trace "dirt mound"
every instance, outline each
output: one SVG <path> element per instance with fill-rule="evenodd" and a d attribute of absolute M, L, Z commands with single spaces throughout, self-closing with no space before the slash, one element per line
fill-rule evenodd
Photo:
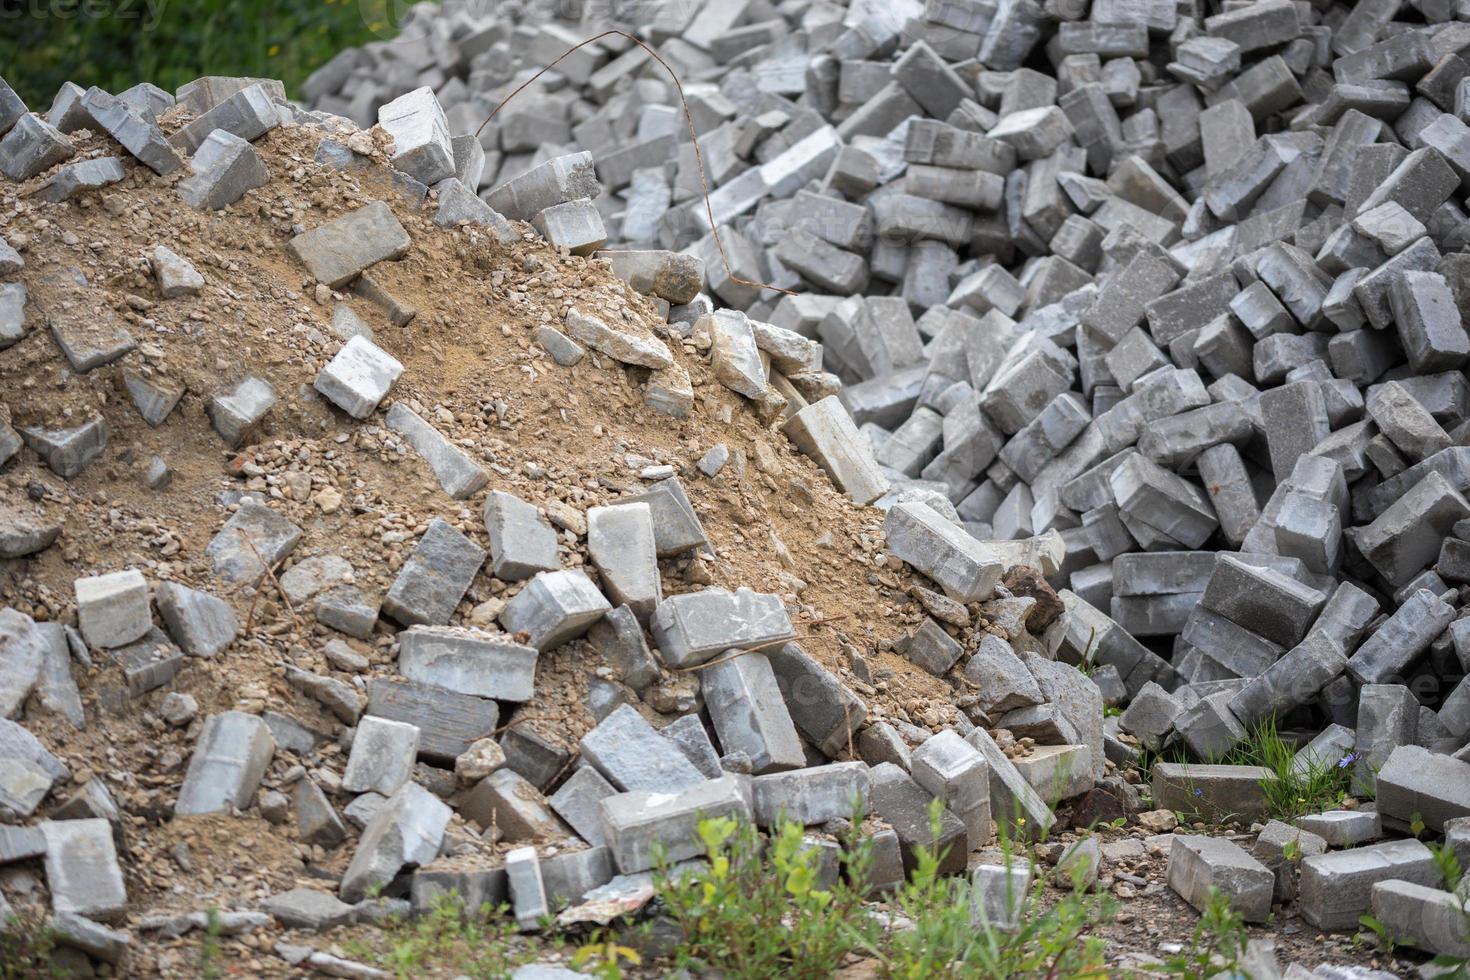
<path fill-rule="evenodd" d="M 286 832 L 253 815 L 201 833 L 167 819 L 200 723 L 173 729 L 158 717 L 159 701 L 172 690 L 197 698 L 200 718 L 229 709 L 282 711 L 323 732 L 337 728 L 319 704 L 284 683 L 284 664 L 332 673 L 322 649 L 335 634 L 265 585 L 226 592 L 213 577 L 204 549 L 245 494 L 259 494 L 304 531 L 286 566 L 325 553 L 349 559 L 362 592 L 381 597 L 430 520 L 441 517 L 484 545 L 481 499 L 451 501 L 421 458 L 375 416 L 359 424 L 331 408 L 311 387 L 316 375 L 342 344 L 330 325 L 337 303 L 348 305 L 406 370 L 383 407 L 402 400 L 485 466 L 492 490 L 506 490 L 558 517 L 647 489 L 638 472 L 653 463 L 673 465 L 708 533 L 715 554 L 663 562 L 666 594 L 714 585 L 758 587 L 784 596 L 805 648 L 870 699 L 875 714 L 936 729 L 954 717 L 950 686 L 886 650 L 917 608 L 903 592 L 906 576 L 882 562 L 879 511 L 856 508 L 745 401 L 715 382 L 698 344 L 673 338 L 674 357 L 691 374 L 697 399 L 688 419 L 675 420 L 644 405 L 635 371 L 592 355 L 570 369 L 555 365 L 530 335 L 539 324 L 559 324 L 572 305 L 669 335 L 659 312 L 598 260 L 565 256 L 533 237 L 507 247 L 439 227 L 385 167 L 338 169 L 314 162 L 322 129 L 283 125 L 255 143 L 273 180 L 223 212 L 199 212 L 182 204 L 171 184 L 129 160 L 124 181 L 66 204 L 47 204 L 30 195 L 40 181 L 0 186 L 0 234 L 25 256 L 27 336 L 0 356 L 0 394 L 17 427 L 68 428 L 102 415 L 109 431 L 105 453 L 78 476 L 63 481 L 28 450 L 0 478 L 3 503 L 63 525 L 59 543 L 32 558 L 0 562 L 0 602 L 39 620 L 74 621 L 73 580 L 125 568 L 225 595 L 249 630 L 215 659 L 190 659 L 172 684 L 130 699 L 119 666 L 104 659 L 74 670 L 88 714 L 80 732 L 59 718 L 27 719 L 27 726 L 73 767 L 73 784 L 104 774 L 125 813 L 130 905 L 139 911 L 237 905 L 289 885 L 301 862 L 261 859 L 289 846 Z M 416 316 L 399 328 L 369 299 L 315 285 L 285 251 L 289 237 L 373 200 L 386 200 L 414 240 L 407 257 L 373 267 L 372 277 Z M 593 722 L 584 705 L 598 656 L 578 641 L 542 657 L 527 721 L 571 745 Z M 267 380 L 279 399 L 250 446 L 227 449 L 205 413 L 209 398 L 251 375 Z M 124 323 L 138 347 L 118 361 L 81 375 L 72 371 L 47 326 L 59 322 L 105 324 Z M 147 258 L 161 244 L 189 260 L 206 279 L 199 295 L 162 299 Z M 175 410 L 155 429 L 140 418 L 127 391 L 129 375 L 184 392 Z M 455 622 L 487 623 L 512 591 L 485 570 L 462 602 Z M 377 673 L 392 673 L 393 637 L 381 622 L 373 642 L 356 644 Z M 693 466 L 717 442 L 729 447 L 732 462 L 712 479 Z M 564 568 L 586 563 L 585 539 L 561 530 Z M 149 489 L 143 478 L 156 455 L 174 472 L 166 489 Z M 115 151 L 98 135 L 77 140 L 80 157 Z M 277 786 L 293 764 L 279 753 L 265 784 Z"/>

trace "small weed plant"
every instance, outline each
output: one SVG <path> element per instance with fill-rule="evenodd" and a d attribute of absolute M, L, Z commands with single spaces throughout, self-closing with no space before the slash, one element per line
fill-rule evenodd
<path fill-rule="evenodd" d="M 1000 850 L 1004 861 L 1018 872 L 1004 877 L 1006 893 L 981 893 L 968 877 L 942 875 L 943 853 L 918 847 L 907 881 L 878 903 L 868 901 L 872 844 L 856 829 L 842 843 L 838 880 L 820 881 L 818 851 L 804 840 L 805 827 L 785 822 L 765 837 L 751 825 L 720 818 L 699 825 L 707 863 L 678 873 L 661 866 L 655 881 L 663 908 L 684 933 L 675 965 L 691 973 L 716 972 L 729 978 L 830 978 L 845 966 L 862 960 L 885 980 L 972 980 L 1104 978 L 1110 975 L 1102 932 L 1117 912 L 1113 898 L 1084 888 L 1086 867 L 1075 867 L 1069 886 L 1048 894 L 1048 873 L 1003 837 Z M 1187 949 L 1161 968 L 1163 975 L 1198 980 L 1235 968 L 1247 943 L 1243 923 L 1219 897 L 1202 917 Z M 580 957 L 600 977 L 622 977 L 619 958 L 604 940 Z M 932 816 L 937 825 L 940 813 L 937 802 Z"/>
<path fill-rule="evenodd" d="M 516 941 L 516 929 L 507 909 L 487 905 L 470 909 L 458 894 L 447 893 L 437 897 L 427 912 L 412 919 L 394 919 L 382 930 L 387 944 L 386 950 L 374 950 L 357 943 L 350 944 L 349 953 L 361 959 L 372 959 L 402 980 L 425 976 L 435 969 L 445 969 L 476 980 L 500 980 L 531 958 Z"/>
<path fill-rule="evenodd" d="M 1470 947 L 1470 888 L 1456 853 L 1446 845 L 1429 844 L 1444 887 L 1455 896 L 1458 941 L 1465 947 Z M 1371 914 L 1365 914 L 1358 919 L 1361 925 L 1376 936 L 1382 951 L 1392 956 L 1399 945 L 1416 946 L 1418 937 L 1394 935 L 1385 924 Z M 1470 956 L 1442 953 L 1435 956 L 1432 963 L 1445 971 L 1442 975 L 1448 978 L 1470 978 Z M 1415 823 L 1420 822 L 1419 815 L 1414 814 Z"/>
<path fill-rule="evenodd" d="M 11 913 L 0 920 L 0 980 L 28 980 L 32 978 L 54 976 L 54 971 L 50 969 L 51 954 L 55 947 L 55 937 L 41 918 L 27 914 Z"/>
<path fill-rule="evenodd" d="M 765 841 L 753 825 L 729 818 L 705 819 L 698 827 L 708 866 L 676 873 L 664 864 L 655 876 L 661 900 L 684 935 L 677 956 L 678 966 L 692 972 L 717 971 L 736 980 L 760 980 L 774 976 L 808 980 L 831 976 L 835 966 L 877 930 L 863 907 L 871 847 L 851 837 L 842 849 L 842 871 L 836 882 L 821 881 L 821 853 L 806 840 L 802 825 L 786 821 Z"/>
<path fill-rule="evenodd" d="M 1224 761 L 1230 764 L 1260 766 L 1273 774 L 1260 782 L 1270 817 L 1289 822 L 1303 815 L 1340 807 L 1349 794 L 1356 756 L 1351 754 L 1341 758 L 1318 759 L 1298 768 L 1296 761 L 1297 750 L 1279 734 L 1273 719 L 1261 723 L 1251 730 L 1247 739 L 1228 754 Z"/>

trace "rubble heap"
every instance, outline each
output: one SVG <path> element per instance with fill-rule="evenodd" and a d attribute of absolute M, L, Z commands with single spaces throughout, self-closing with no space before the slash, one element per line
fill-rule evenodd
<path fill-rule="evenodd" d="M 1110 822 L 1145 808 L 1136 764 L 1144 750 L 1187 758 L 1152 765 L 1150 827 L 1171 830 L 1174 811 L 1220 820 L 1266 820 L 1265 769 L 1217 764 L 1268 721 L 1300 743 L 1299 766 L 1350 766 L 1365 807 L 1264 824 L 1250 844 L 1184 833 L 1157 838 L 1174 892 L 1199 909 L 1220 889 L 1249 922 L 1287 902 L 1317 929 L 1349 929 L 1369 910 L 1431 952 L 1466 953 L 1423 831 L 1470 850 L 1470 618 L 1459 618 L 1470 570 L 1470 393 L 1464 295 L 1470 29 L 1452 5 L 1250 3 L 1215 14 L 1170 0 L 978 3 L 661 8 L 639 31 L 680 74 L 704 161 L 681 129 L 685 107 L 646 50 L 616 37 L 580 49 L 474 134 L 491 106 L 602 23 L 529 23 L 456 5 L 416 7 L 400 41 L 342 53 L 307 83 L 303 110 L 271 80 L 203 78 L 176 92 L 64 88 L 43 117 L 0 84 L 0 561 L 0 864 L 37 867 L 66 956 L 168 972 L 161 939 L 211 927 L 193 894 L 229 907 L 217 930 L 320 929 L 428 907 L 441 894 L 510 905 L 520 926 L 602 924 L 651 900 L 654 856 L 697 861 L 701 815 L 804 823 L 830 877 L 840 873 L 834 833 L 861 806 L 880 896 L 932 845 L 974 882 L 978 922 L 1022 871 L 988 844 Z M 367 970 L 290 940 L 257 952 L 256 969 Z M 719 239 L 704 224 L 703 167 Z"/>

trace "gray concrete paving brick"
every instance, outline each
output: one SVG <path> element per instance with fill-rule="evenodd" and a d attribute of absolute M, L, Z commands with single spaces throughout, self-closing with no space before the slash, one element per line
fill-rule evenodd
<path fill-rule="evenodd" d="M 533 697 L 535 668 L 538 657 L 536 648 L 515 642 L 509 637 L 463 628 L 415 625 L 399 635 L 400 648 L 398 663 L 400 672 L 411 680 L 474 696 L 510 702 L 528 701 Z"/>
<path fill-rule="evenodd" d="M 544 652 L 583 635 L 612 606 L 582 570 L 559 570 L 540 573 L 530 580 L 507 605 L 500 616 L 501 624 L 511 633 L 528 633 L 530 645 Z"/>
<path fill-rule="evenodd" d="M 264 419 L 277 402 L 273 387 L 266 380 L 250 375 L 232 388 L 222 390 L 211 398 L 206 408 L 215 430 L 231 448 L 238 448 L 252 441 Z"/>
<path fill-rule="evenodd" d="M 1348 662 L 1347 667 L 1356 679 L 1365 684 L 1382 684 L 1407 673 L 1410 666 L 1448 626 L 1454 615 L 1454 608 L 1428 590 L 1420 589 L 1412 595 L 1361 645 Z"/>
<path fill-rule="evenodd" d="M 432 90 L 426 86 L 407 93 L 383 105 L 378 111 L 377 123 L 392 137 L 394 146 L 391 162 L 393 166 L 424 184 L 432 185 L 455 174 L 455 159 L 451 136 L 443 110 Z"/>
<path fill-rule="evenodd" d="M 789 617 L 779 597 L 742 588 L 732 592 L 717 588 L 708 588 L 701 591 L 668 597 L 658 605 L 650 624 L 650 632 L 665 662 L 676 667 L 690 666 L 704 662 L 729 649 L 771 648 L 795 635 Z"/>
<path fill-rule="evenodd" d="M 497 578 L 508 581 L 524 580 L 541 572 L 556 570 L 559 566 L 556 532 L 540 517 L 535 507 L 509 493 L 496 490 L 487 495 L 484 507 L 484 521 L 490 540 L 490 572 Z"/>
<path fill-rule="evenodd" d="M 107 649 L 124 646 L 141 638 L 151 627 L 151 603 L 147 581 L 139 570 L 131 569 L 103 575 L 77 579 L 74 584 L 77 607 L 78 626 L 84 638 L 90 646 Z"/>
<path fill-rule="evenodd" d="M 1434 753 L 1414 745 L 1402 745 L 1391 749 L 1377 771 L 1374 786 L 1379 805 L 1379 812 L 1386 824 L 1401 830 L 1408 828 L 1416 816 L 1430 831 L 1443 832 L 1450 821 L 1470 815 L 1470 784 L 1465 781 L 1470 772 L 1470 764 L 1446 755 Z"/>
<path fill-rule="evenodd" d="M 567 828 L 553 811 L 548 800 L 523 776 L 512 770 L 502 768 L 481 780 L 464 796 L 459 808 L 461 815 L 486 829 L 495 827 L 507 843 L 541 839 L 552 840 L 567 837 Z"/>
<path fill-rule="evenodd" d="M 614 604 L 629 607 L 641 621 L 647 621 L 663 595 L 657 558 L 651 509 L 645 502 L 589 508 L 587 512 L 588 552 L 602 579 L 604 589 Z"/>
<path fill-rule="evenodd" d="M 240 623 L 232 607 L 225 601 L 207 593 L 170 582 L 162 582 L 156 587 L 155 594 L 160 615 L 174 641 L 190 656 L 209 658 L 228 648 L 239 632 Z"/>
<path fill-rule="evenodd" d="M 215 130 L 207 135 L 188 163 L 193 174 L 177 184 L 178 194 L 191 206 L 199 209 L 220 210 L 238 201 L 251 190 L 264 186 L 271 176 L 256 150 L 248 141 L 223 130 Z"/>
<path fill-rule="evenodd" d="M 343 788 L 352 793 L 375 792 L 390 797 L 410 779 L 418 750 L 419 731 L 416 726 L 369 715 L 360 720 L 357 726 L 342 784 Z"/>
<path fill-rule="evenodd" d="M 1370 905 L 1374 918 L 1382 924 L 1387 933 L 1406 945 L 1444 956 L 1462 958 L 1470 956 L 1470 941 L 1464 937 L 1464 899 L 1453 893 L 1440 888 L 1412 882 L 1391 880 L 1376 882 L 1372 887 Z"/>
<path fill-rule="evenodd" d="M 1270 916 L 1275 877 L 1271 871 L 1234 842 L 1218 838 L 1193 835 L 1174 835 L 1168 865 L 1168 879 L 1170 887 L 1196 909 L 1204 912 L 1216 891 L 1223 894 L 1231 908 L 1247 921 L 1264 922 Z"/>
<path fill-rule="evenodd" d="M 606 717 L 579 742 L 583 756 L 622 791 L 675 792 L 698 785 L 705 779 L 677 747 L 663 737 L 631 706 L 623 705 Z"/>
<path fill-rule="evenodd" d="M 1152 788 L 1154 805 L 1188 814 L 1201 813 L 1211 818 L 1258 819 L 1266 815 L 1269 806 L 1261 787 L 1261 781 L 1276 778 L 1270 771 L 1261 767 L 1211 764 L 1161 763 L 1153 768 Z"/>
<path fill-rule="evenodd" d="M 228 711 L 209 717 L 199 735 L 174 810 L 177 816 L 195 815 L 248 806 L 272 757 L 275 745 L 269 729 L 260 718 L 236 711 Z"/>
<path fill-rule="evenodd" d="M 313 387 L 335 405 L 355 419 L 364 419 L 372 414 L 404 369 L 400 362 L 365 337 L 355 336 L 346 343 L 319 373 Z"/>
<path fill-rule="evenodd" d="M 1304 920 L 1320 929 L 1347 929 L 1357 926 L 1359 916 L 1369 910 L 1373 886 L 1380 881 L 1399 880 L 1429 886 L 1438 880 L 1431 852 L 1421 841 L 1409 839 L 1332 852 L 1307 858 L 1301 864 L 1299 906 Z"/>
<path fill-rule="evenodd" d="M 958 528 L 925 504 L 907 503 L 890 507 L 885 523 L 888 551 L 944 587 L 947 593 L 966 602 L 987 598 L 993 593 L 1003 570 L 1000 561 L 991 550 Z"/>
<path fill-rule="evenodd" d="M 75 154 L 75 148 L 68 138 L 42 118 L 33 114 L 22 114 L 0 141 L 0 172 L 13 181 L 28 180 L 69 159 Z"/>
<path fill-rule="evenodd" d="M 383 613 L 406 625 L 446 625 L 484 562 L 485 551 L 443 519 L 436 518 L 431 522 L 410 556 L 400 569 L 383 602 Z"/>
<path fill-rule="evenodd" d="M 653 843 L 661 843 L 666 861 L 677 862 L 704 854 L 704 845 L 698 834 L 698 821 L 726 817 L 749 820 L 753 817 L 749 776 L 727 775 L 718 779 L 705 781 L 671 792 L 668 787 L 653 792 L 637 791 L 618 794 L 601 801 L 604 831 L 618 869 L 626 874 L 648 870 L 654 866 Z"/>
<path fill-rule="evenodd" d="M 1249 628 L 1269 640 L 1284 646 L 1293 646 L 1304 637 L 1313 620 L 1327 601 L 1327 596 L 1270 568 L 1249 565 L 1229 555 L 1221 555 L 1201 601 L 1202 606 L 1240 624 L 1248 624 Z"/>
<path fill-rule="evenodd" d="M 385 203 L 376 201 L 292 238 L 288 245 L 291 254 L 304 265 L 312 276 L 332 288 L 340 288 L 377 262 L 400 258 L 406 254 L 411 244 L 410 237 Z"/>
<path fill-rule="evenodd" d="M 898 835 L 905 868 L 911 870 L 916 865 L 919 848 L 930 848 L 939 859 L 941 872 L 956 873 L 965 867 L 967 854 L 967 832 L 964 824 L 948 809 L 941 810 L 937 835 L 931 819 L 930 806 L 933 797 L 902 769 L 891 763 L 883 763 L 870 769 L 870 801 L 873 813 L 890 825 Z"/>
<path fill-rule="evenodd" d="M 794 643 L 764 648 L 776 674 L 777 682 L 790 714 L 799 731 L 824 754 L 832 759 L 852 747 L 853 735 L 865 723 L 867 711 L 863 701 L 833 674 Z"/>
<path fill-rule="evenodd" d="M 78 820 L 49 820 L 39 824 L 46 841 L 45 872 L 53 913 L 72 914 L 107 923 L 120 921 L 129 908 L 123 872 L 115 848 L 113 830 L 106 819 L 93 818 Z"/>
<path fill-rule="evenodd" d="M 805 758 L 793 721 L 781 697 L 774 670 L 765 654 L 754 652 L 733 653 L 702 672 L 702 687 L 706 707 L 725 753 L 742 752 L 750 759 L 751 771 L 756 775 L 804 766 Z"/>
<path fill-rule="evenodd" d="M 452 813 L 451 808 L 415 782 L 409 782 L 380 805 L 365 825 L 356 849 L 340 883 L 339 894 L 344 901 L 354 903 L 362 899 L 375 889 L 385 886 L 407 866 L 424 866 L 436 857 Z"/>
<path fill-rule="evenodd" d="M 415 413 L 403 402 L 395 402 L 388 410 L 385 420 L 387 427 L 402 436 L 417 453 L 427 462 L 444 491 L 455 499 L 464 499 L 475 494 L 488 483 L 488 474 L 466 453 L 454 445 L 429 423 Z"/>

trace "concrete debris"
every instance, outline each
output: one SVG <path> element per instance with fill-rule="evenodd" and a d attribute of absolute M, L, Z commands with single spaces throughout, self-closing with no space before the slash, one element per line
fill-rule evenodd
<path fill-rule="evenodd" d="M 345 865 L 332 895 L 212 867 L 214 890 L 238 886 L 290 929 L 376 921 L 453 889 L 510 908 L 527 932 L 568 903 L 577 922 L 631 918 L 653 898 L 653 864 L 703 858 L 701 818 L 803 823 L 824 884 L 838 879 L 841 831 L 862 806 L 880 894 L 936 846 L 944 873 L 970 875 L 972 918 L 1014 928 L 1031 874 L 988 845 L 1127 819 L 1159 839 L 1088 837 L 1038 845 L 1053 883 L 1171 889 L 1199 911 L 1219 892 L 1247 922 L 1268 922 L 1277 903 L 1320 929 L 1352 929 L 1369 912 L 1431 952 L 1462 952 L 1424 835 L 1460 842 L 1470 807 L 1470 391 L 1467 10 L 1442 0 L 1345 4 L 937 1 L 881 11 L 839 3 L 630 12 L 682 85 L 624 39 L 601 36 L 602 13 L 415 5 L 394 43 L 344 51 L 303 82 L 298 105 L 271 79 L 204 77 L 171 95 L 146 84 L 116 95 L 67 83 L 39 116 L 1 82 L 0 369 L 24 372 L 0 408 L 0 561 L 25 564 L 0 607 L 0 859 L 43 861 L 64 955 L 121 964 L 137 954 L 115 922 L 198 929 L 194 910 L 157 920 L 128 907 L 118 855 L 159 866 L 157 813 L 232 822 L 252 855 L 274 854 L 256 836 L 285 834 L 308 875 Z M 1270 769 L 1226 763 L 1265 724 L 1291 737 L 1296 771 L 1332 771 L 1375 804 L 1271 821 Z M 374 976 L 373 968 L 288 943 L 271 953 L 326 974 Z M 201 246 L 160 205 L 176 194 L 230 234 Z M 104 766 L 66 750 L 76 731 L 110 740 Z M 200 856 L 172 837 L 168 856 L 187 876 Z M 295 262 L 290 281 L 248 281 Z"/>
<path fill-rule="evenodd" d="M 221 210 L 238 201 L 249 191 L 265 186 L 270 181 L 270 174 L 251 142 L 222 129 L 211 131 L 188 162 L 193 175 L 177 183 L 178 194 L 192 207 L 205 210 Z"/>

